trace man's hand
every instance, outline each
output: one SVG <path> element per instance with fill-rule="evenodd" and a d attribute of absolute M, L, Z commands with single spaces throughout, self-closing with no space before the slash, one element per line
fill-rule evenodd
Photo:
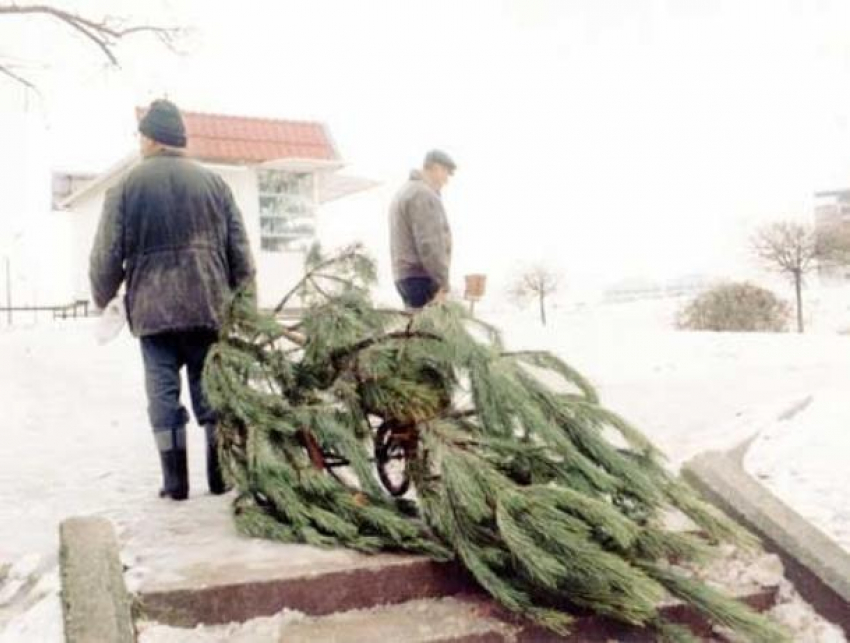
<path fill-rule="evenodd" d="M 433 304 L 437 304 L 446 302 L 448 297 L 448 291 L 442 288 L 440 288 L 429 303 Z"/>

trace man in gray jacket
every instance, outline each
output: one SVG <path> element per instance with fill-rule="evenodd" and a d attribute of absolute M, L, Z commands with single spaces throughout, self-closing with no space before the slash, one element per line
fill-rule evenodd
<path fill-rule="evenodd" d="M 201 375 L 208 349 L 217 339 L 223 307 L 231 291 L 253 280 L 254 266 L 241 214 L 226 183 L 218 176 L 185 157 L 186 134 L 182 116 L 175 105 L 165 100 L 154 101 L 140 123 L 142 162 L 108 192 L 90 258 L 90 277 L 94 303 L 102 309 L 116 294 L 123 281 L 126 287 L 125 303 L 130 329 L 140 340 L 144 365 L 149 417 L 162 464 L 163 485 L 159 495 L 181 501 L 188 497 L 186 438 L 187 410 L 180 404 L 180 370 L 186 367 L 194 416 L 205 429 L 207 440 L 207 475 L 210 491 L 216 495 L 226 491 L 217 456 L 215 428 L 216 418 L 203 393 Z"/>
<path fill-rule="evenodd" d="M 394 278 L 397 289 L 407 307 L 420 308 L 434 300 L 441 300 L 450 289 L 450 270 L 452 245 L 451 232 L 441 198 L 441 191 L 455 171 L 456 165 L 449 155 L 439 150 L 432 150 L 426 155 L 422 170 L 413 170 L 409 180 L 396 195 L 390 207 L 390 244 Z"/>

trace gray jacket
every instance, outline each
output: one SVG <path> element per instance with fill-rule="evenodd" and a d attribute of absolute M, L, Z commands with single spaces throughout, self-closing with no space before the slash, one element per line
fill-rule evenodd
<path fill-rule="evenodd" d="M 219 330 L 223 304 L 231 291 L 254 277 L 254 265 L 241 215 L 230 189 L 222 178 L 176 152 L 164 151 L 144 159 L 121 183 L 107 191 L 102 215 L 90 257 L 90 278 L 94 303 L 102 308 L 115 296 L 122 282 L 126 282 L 126 303 L 129 325 L 134 335 L 143 336 L 172 331 L 199 329 Z"/>
<path fill-rule="evenodd" d="M 451 232 L 440 194 L 424 181 L 418 171 L 412 171 L 409 180 L 396 195 L 390 207 L 390 245 L 394 279 L 398 280 L 413 277 L 430 277 L 444 290 L 449 290 L 452 241 Z"/>

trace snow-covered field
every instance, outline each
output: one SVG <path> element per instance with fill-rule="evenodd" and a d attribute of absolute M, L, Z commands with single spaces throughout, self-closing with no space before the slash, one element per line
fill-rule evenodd
<path fill-rule="evenodd" d="M 0 381 L 3 446 L 0 450 L 0 642 L 61 641 L 61 615 L 56 594 L 57 525 L 65 516 L 87 514 L 103 515 L 114 522 L 124 549 L 131 551 L 139 532 L 161 523 L 177 534 L 203 510 L 226 500 L 205 495 L 200 429 L 190 433 L 190 464 L 195 500 L 181 504 L 157 500 L 158 464 L 145 412 L 141 359 L 137 343 L 126 334 L 101 348 L 93 340 L 93 320 L 71 320 L 0 330 Z M 773 430 L 773 419 L 794 402 L 814 396 L 809 410 L 799 416 L 818 426 L 840 427 L 842 417 L 850 419 L 850 405 L 841 405 L 840 394 L 822 393 L 828 389 L 850 391 L 850 338 L 832 333 L 761 335 L 679 333 L 668 329 L 675 302 L 647 302 L 565 310 L 554 315 L 549 327 L 542 329 L 531 312 L 484 315 L 505 329 L 510 346 L 554 349 L 598 385 L 604 403 L 637 424 L 667 452 L 674 466 L 702 450 L 732 446 L 759 430 Z M 780 471 L 786 449 L 795 448 L 795 474 L 775 479 L 813 486 L 827 481 L 826 467 L 840 468 L 840 443 L 819 439 L 820 448 L 804 439 L 811 431 L 800 426 L 793 441 L 763 459 L 769 471 Z M 836 470 L 834 497 L 822 490 L 782 496 L 826 531 L 837 514 L 845 526 L 832 533 L 838 539 L 846 538 L 846 517 L 850 502 Z M 838 641 L 842 638 L 806 612 L 798 598 L 789 597 L 782 606 L 806 641 Z M 146 551 L 135 551 L 134 556 L 156 556 L 148 538 Z M 824 449 L 832 449 L 833 458 L 825 459 Z M 831 431 L 832 439 L 842 438 L 838 430 Z"/>

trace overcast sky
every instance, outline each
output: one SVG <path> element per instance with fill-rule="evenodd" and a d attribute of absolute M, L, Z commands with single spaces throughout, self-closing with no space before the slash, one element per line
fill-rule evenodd
<path fill-rule="evenodd" d="M 94 51 L 72 36 L 35 24 L 0 25 L 0 53 L 28 61 L 51 60 L 49 68 L 23 67 L 37 75 L 44 96 L 33 103 L 50 125 L 50 163 L 63 168 L 103 168 L 132 147 L 133 107 L 165 94 L 187 110 L 327 121 L 352 172 L 384 182 L 384 189 L 351 202 L 349 228 L 382 239 L 387 198 L 429 147 L 442 146 L 455 157 L 460 168 L 444 195 L 456 235 L 456 277 L 470 270 L 503 273 L 524 262 L 544 260 L 560 266 L 572 282 L 600 283 L 628 276 L 671 277 L 694 272 L 730 272 L 746 264 L 746 239 L 754 224 L 775 218 L 810 215 L 813 190 L 850 186 L 850 4 L 843 0 L 430 0 L 329 0 L 214 3 L 197 0 L 157 0 L 143 4 L 152 20 L 188 24 L 194 32 L 182 45 L 187 54 L 178 58 L 144 42 L 122 49 L 125 64 L 122 72 L 106 72 Z M 139 2 L 65 2 L 97 12 L 99 6 L 137 11 Z M 0 93 L 15 103 L 21 90 L 1 80 Z"/>

